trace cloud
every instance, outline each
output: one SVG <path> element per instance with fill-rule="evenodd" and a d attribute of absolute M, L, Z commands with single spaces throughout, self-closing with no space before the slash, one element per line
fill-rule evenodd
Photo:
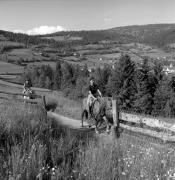
<path fill-rule="evenodd" d="M 109 23 L 113 20 L 110 18 L 106 18 L 108 17 L 104 18 L 104 22 L 107 23 Z"/>
<path fill-rule="evenodd" d="M 66 29 L 64 27 L 60 26 L 39 26 L 41 27 L 37 27 L 26 31 L 22 30 L 14 30 L 13 32 L 17 33 L 21 33 L 31 35 L 41 35 L 54 33 L 60 31 L 65 31 Z"/>
<path fill-rule="evenodd" d="M 26 34 L 26 32 L 22 30 L 18 29 L 17 30 L 13 30 L 14 33 L 21 33 Z"/>

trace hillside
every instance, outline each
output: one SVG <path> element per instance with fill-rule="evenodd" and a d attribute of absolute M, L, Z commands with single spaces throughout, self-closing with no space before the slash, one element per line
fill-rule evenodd
<path fill-rule="evenodd" d="M 174 37 L 175 31 L 175 24 L 151 24 L 147 25 L 137 26 L 132 26 L 120 27 L 114 28 L 108 31 L 114 32 L 118 32 L 116 33 L 131 35 L 135 37 L 139 42 L 152 44 L 160 46 L 163 46 L 170 43 L 175 42 L 175 35 Z"/>
<path fill-rule="evenodd" d="M 147 25 L 140 25 L 126 26 L 103 30 L 83 31 L 67 31 L 57 32 L 52 34 L 39 36 L 30 36 L 23 34 L 16 34 L 11 32 L 5 31 L 0 30 L 0 41 L 5 40 L 14 41 L 16 42 L 25 44 L 26 46 L 29 45 L 34 44 L 32 45 L 41 44 L 52 44 L 60 42 L 59 45 L 63 46 L 63 42 L 69 43 L 70 42 L 77 41 L 77 44 L 82 44 L 97 43 L 100 41 L 108 40 L 113 42 L 114 41 L 120 43 L 127 43 L 136 42 L 145 43 L 153 45 L 161 46 L 161 47 L 171 43 L 175 43 L 175 24 L 151 24 Z"/>
<path fill-rule="evenodd" d="M 107 40 L 116 41 L 121 43 L 125 43 L 136 42 L 145 43 L 162 47 L 170 43 L 171 43 L 175 42 L 175 24 L 150 24 L 148 25 L 140 25 L 128 26 L 112 28 L 112 29 L 93 31 L 78 31 L 60 32 L 54 33 L 50 35 L 42 36 L 43 37 L 64 37 L 69 40 L 72 39 L 69 37 L 80 37 L 78 38 L 87 42 L 95 42 L 103 40 Z"/>
<path fill-rule="evenodd" d="M 59 32 L 49 35 L 51 37 L 59 36 L 76 37 L 81 37 L 81 39 L 87 43 L 93 43 L 104 40 L 109 40 L 114 41 L 114 40 L 121 43 L 126 43 L 135 42 L 136 40 L 137 39 L 133 36 L 129 34 L 123 34 L 113 31 L 114 32 L 107 30 L 98 30 L 94 31 L 75 31 Z"/>

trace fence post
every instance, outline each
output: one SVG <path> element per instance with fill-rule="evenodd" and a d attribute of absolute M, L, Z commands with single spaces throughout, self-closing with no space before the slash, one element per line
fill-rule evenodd
<path fill-rule="evenodd" d="M 46 113 L 47 116 L 46 104 L 45 95 L 43 95 L 42 98 L 43 107 Z"/>
<path fill-rule="evenodd" d="M 113 135 L 114 138 L 119 137 L 119 108 L 117 100 L 112 100 L 112 106 L 113 120 L 113 133 L 112 131 Z"/>

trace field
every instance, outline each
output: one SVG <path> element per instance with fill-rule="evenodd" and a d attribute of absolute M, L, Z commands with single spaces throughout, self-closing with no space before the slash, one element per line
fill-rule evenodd
<path fill-rule="evenodd" d="M 27 48 L 21 48 L 23 49 L 18 48 L 20 49 L 16 49 L 10 50 L 12 51 L 8 53 L 7 56 L 8 61 L 22 63 L 20 64 L 24 63 L 27 63 L 47 60 L 48 58 L 43 57 L 42 55 L 36 52 L 31 49 Z"/>
<path fill-rule="evenodd" d="M 76 40 L 82 40 L 82 37 L 74 36 L 49 36 L 51 37 L 47 36 L 43 38 L 50 39 L 54 39 L 56 41 L 76 41 L 74 40 L 78 41 Z"/>
<path fill-rule="evenodd" d="M 139 43 L 118 44 L 114 42 L 100 42 L 97 44 L 89 44 L 81 46 L 75 46 L 73 52 L 65 52 L 64 57 L 60 56 L 60 49 L 48 46 L 48 45 L 43 46 L 39 45 L 31 46 L 27 48 L 22 44 L 9 41 L 1 41 L 0 44 L 11 48 L 0 56 L 3 61 L 24 66 L 35 64 L 36 65 L 49 64 L 53 67 L 55 67 L 55 62 L 58 60 L 62 60 L 74 64 L 78 64 L 83 67 L 86 63 L 89 68 L 103 66 L 106 64 L 112 65 L 114 63 L 120 58 L 121 54 L 125 53 L 129 55 L 134 62 L 139 63 L 142 61 L 144 56 L 152 58 L 156 60 L 170 61 L 174 61 L 173 55 L 172 53 L 168 53 L 158 48 L 151 46 Z M 56 36 L 52 37 L 59 41 L 77 40 L 81 37 L 70 37 Z M 11 70 L 1 66 L 0 71 L 4 73 L 14 72 L 21 72 L 20 70 L 18 71 L 17 66 L 14 65 L 13 69 Z M 44 37 L 47 38 L 53 38 L 51 37 Z"/>
<path fill-rule="evenodd" d="M 2 47 L 12 47 L 13 50 L 14 48 L 20 48 L 20 47 L 24 47 L 24 44 L 23 43 L 17 43 L 18 42 L 8 41 L 4 39 L 4 40 L 0 40 L 0 45 L 2 49 Z M 4 41 L 5 40 L 5 41 Z"/>
<path fill-rule="evenodd" d="M 18 74 L 23 72 L 23 67 L 21 66 L 16 65 L 9 63 L 1 61 L 0 62 L 0 74 Z"/>
<path fill-rule="evenodd" d="M 30 62 L 26 64 L 29 66 L 35 65 L 38 66 L 45 65 L 49 65 L 53 68 L 55 68 L 56 64 L 56 62 L 48 61 L 41 61 L 39 62 Z"/>

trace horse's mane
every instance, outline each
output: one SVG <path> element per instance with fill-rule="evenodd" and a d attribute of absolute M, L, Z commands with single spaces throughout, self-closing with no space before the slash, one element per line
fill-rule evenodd
<path fill-rule="evenodd" d="M 94 102 L 99 105 L 99 110 L 106 108 L 107 109 L 111 109 L 112 105 L 112 98 L 110 97 L 102 97 L 104 98 L 99 98 L 97 102 Z M 84 98 L 83 101 L 83 108 L 86 109 L 87 109 L 87 98 Z"/>
<path fill-rule="evenodd" d="M 112 105 L 111 107 L 112 103 L 112 99 L 111 99 L 107 97 L 102 97 L 104 98 L 99 98 L 98 100 L 94 102 L 93 109 L 94 112 L 99 114 L 102 115 L 106 114 L 107 110 L 111 109 Z"/>

